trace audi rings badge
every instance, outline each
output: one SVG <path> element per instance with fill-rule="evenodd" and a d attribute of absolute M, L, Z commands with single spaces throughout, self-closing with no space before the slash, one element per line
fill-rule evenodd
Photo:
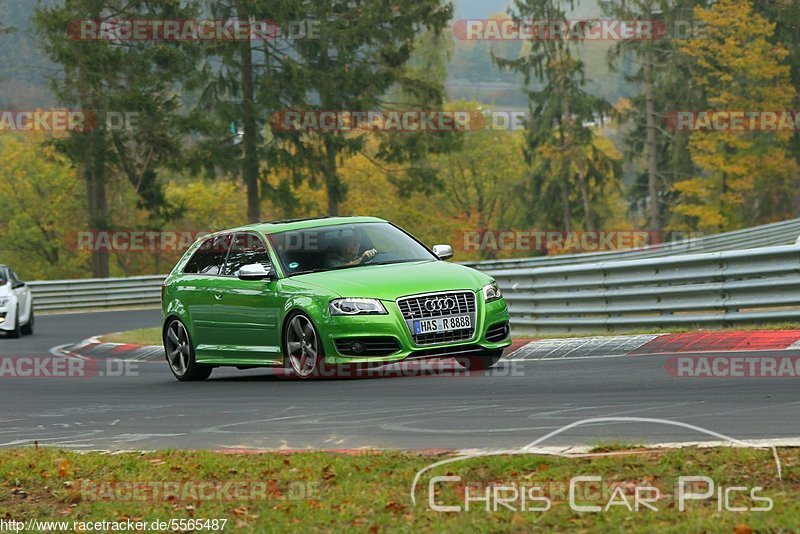
<path fill-rule="evenodd" d="M 435 298 L 427 300 L 424 304 L 425 309 L 429 312 L 445 312 L 454 311 L 457 307 L 457 303 L 453 298 L 447 297 L 441 298 Z"/>

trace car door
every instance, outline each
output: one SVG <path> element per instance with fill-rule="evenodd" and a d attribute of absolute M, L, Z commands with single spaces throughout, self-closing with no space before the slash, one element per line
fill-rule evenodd
<path fill-rule="evenodd" d="M 219 344 L 214 314 L 216 303 L 219 297 L 218 284 L 232 238 L 232 234 L 223 234 L 206 239 L 187 263 L 176 285 L 176 298 L 181 302 L 188 313 L 196 354 L 199 359 L 220 357 Z"/>
<path fill-rule="evenodd" d="M 278 297 L 278 280 L 242 280 L 236 275 L 242 266 L 259 263 L 269 271 L 273 270 L 268 250 L 260 236 L 249 232 L 242 232 L 235 235 L 221 276 L 218 281 L 218 290 L 221 294 L 215 304 L 215 317 L 219 342 L 223 347 L 226 360 L 246 362 L 276 363 L 282 360 L 279 319 L 282 300 Z"/>
<path fill-rule="evenodd" d="M 31 304 L 31 299 L 30 290 L 26 283 L 20 280 L 13 270 L 8 269 L 9 281 L 11 285 L 12 291 L 16 296 L 19 308 L 19 324 L 26 324 L 29 319 Z"/>

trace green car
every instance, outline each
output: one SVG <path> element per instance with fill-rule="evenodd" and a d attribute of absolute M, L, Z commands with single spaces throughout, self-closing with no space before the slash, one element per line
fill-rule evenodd
<path fill-rule="evenodd" d="M 169 365 L 177 380 L 206 380 L 214 367 L 233 366 L 242 369 L 267 366 L 288 368 L 297 377 L 310 378 L 349 364 L 372 366 L 407 360 L 452 357 L 473 371 L 493 366 L 510 343 L 508 308 L 493 278 L 471 268 L 445 262 L 453 256 L 451 246 L 437 245 L 432 250 L 401 229 L 384 220 L 370 217 L 342 217 L 258 223 L 206 236 L 191 246 L 165 281 L 162 291 L 163 340 Z"/>

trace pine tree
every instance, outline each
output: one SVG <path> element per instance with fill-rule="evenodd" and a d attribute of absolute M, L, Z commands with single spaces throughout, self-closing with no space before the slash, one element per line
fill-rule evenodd
<path fill-rule="evenodd" d="M 613 168 L 603 151 L 591 151 L 596 130 L 593 124 L 611 112 L 611 106 L 604 100 L 586 92 L 585 66 L 576 53 L 575 42 L 566 37 L 541 36 L 530 41 L 520 57 L 514 58 L 493 57 L 498 66 L 521 74 L 529 104 L 530 118 L 527 124 L 527 144 L 524 155 L 534 170 L 531 179 L 535 201 L 533 213 L 544 213 L 545 223 L 571 231 L 576 212 L 586 230 L 596 229 L 597 222 L 592 210 L 590 184 L 587 178 L 593 168 Z M 516 0 L 509 13 L 515 21 L 567 21 L 565 10 L 574 8 L 574 2 L 567 0 Z M 532 82 L 541 83 L 541 88 L 536 88 Z M 574 198 L 573 191 L 578 191 L 578 198 Z"/>

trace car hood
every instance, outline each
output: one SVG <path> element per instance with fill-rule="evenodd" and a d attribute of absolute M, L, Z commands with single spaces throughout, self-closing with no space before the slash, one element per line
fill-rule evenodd
<path fill-rule="evenodd" d="M 343 297 L 353 297 L 376 298 L 384 300 L 394 300 L 402 296 L 424 293 L 467 289 L 476 291 L 493 280 L 488 275 L 467 267 L 442 261 L 427 261 L 423 262 L 358 267 L 296 276 L 294 280 L 306 282 L 329 290 Z"/>

